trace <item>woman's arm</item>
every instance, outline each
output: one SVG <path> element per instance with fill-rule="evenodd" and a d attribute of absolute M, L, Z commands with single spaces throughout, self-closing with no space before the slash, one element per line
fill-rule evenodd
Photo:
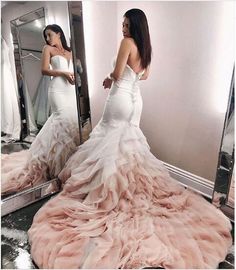
<path fill-rule="evenodd" d="M 54 70 L 50 69 L 50 63 L 51 53 L 51 49 L 49 45 L 45 45 L 43 49 L 42 58 L 42 60 L 41 71 L 43 75 L 52 76 L 54 77 L 61 76 L 68 80 L 71 84 L 74 84 L 74 74 L 70 72 L 66 72 L 58 70 Z"/>
<path fill-rule="evenodd" d="M 121 42 L 117 57 L 116 62 L 116 64 L 114 70 L 110 75 L 115 81 L 119 79 L 122 75 L 124 71 L 126 65 L 131 51 L 132 41 L 128 38 L 124 38 Z"/>
<path fill-rule="evenodd" d="M 108 77 L 104 79 L 103 84 L 103 85 L 105 89 L 108 88 L 110 89 L 112 85 L 113 81 L 117 81 L 121 77 L 123 73 L 128 60 L 129 55 L 131 50 L 132 41 L 127 38 L 124 38 L 121 42 L 117 57 L 116 62 L 116 64 L 114 70 Z"/>
<path fill-rule="evenodd" d="M 43 49 L 42 56 L 42 61 L 41 70 L 43 75 L 54 76 L 54 77 L 59 76 L 63 76 L 63 72 L 61 71 L 54 70 L 50 69 L 50 57 L 51 59 L 50 47 L 47 45 L 45 45 Z"/>

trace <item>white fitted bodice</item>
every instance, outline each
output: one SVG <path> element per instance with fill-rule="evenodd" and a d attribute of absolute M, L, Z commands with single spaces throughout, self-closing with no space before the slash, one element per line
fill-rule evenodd
<path fill-rule="evenodd" d="M 77 107 L 76 94 L 75 85 L 70 84 L 68 80 L 61 76 L 57 76 L 52 79 L 49 86 L 48 91 L 49 102 L 51 107 L 51 112 L 59 114 L 63 117 L 77 119 Z M 53 70 L 57 70 L 69 72 L 73 72 L 73 66 L 72 59 L 68 60 L 64 57 L 60 55 L 56 55 L 51 58 L 51 65 Z"/>
<path fill-rule="evenodd" d="M 66 79 L 60 76 L 56 77 L 53 77 L 49 87 L 49 92 L 62 92 L 67 91 L 65 92 L 71 91 L 75 91 L 75 86 L 70 84 Z M 53 70 L 57 70 L 69 72 L 74 72 L 73 67 L 72 59 L 68 60 L 64 57 L 60 55 L 56 55 L 51 57 L 51 65 Z"/>

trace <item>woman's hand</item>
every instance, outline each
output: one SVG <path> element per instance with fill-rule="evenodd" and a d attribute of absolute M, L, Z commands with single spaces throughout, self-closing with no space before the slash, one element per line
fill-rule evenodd
<path fill-rule="evenodd" d="M 113 83 L 112 79 L 106 78 L 105 78 L 103 82 L 104 89 L 109 88 L 110 89 L 112 85 L 112 81 Z"/>
<path fill-rule="evenodd" d="M 66 80 L 69 81 L 70 84 L 74 85 L 75 83 L 74 73 L 68 72 L 64 72 L 63 75 Z"/>

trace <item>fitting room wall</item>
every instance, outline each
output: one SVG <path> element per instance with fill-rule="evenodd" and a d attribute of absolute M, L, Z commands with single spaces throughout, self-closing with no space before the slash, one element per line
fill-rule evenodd
<path fill-rule="evenodd" d="M 83 1 L 83 12 L 84 28 L 85 48 L 87 68 L 90 102 L 92 125 L 94 127 L 100 119 L 102 114 L 104 105 L 108 92 L 108 90 L 104 90 L 102 84 L 103 80 L 112 69 L 112 58 L 115 56 L 117 48 L 117 1 Z"/>
<path fill-rule="evenodd" d="M 149 142 L 153 153 L 160 159 L 170 164 L 212 181 L 215 179 L 218 156 L 228 98 L 234 61 L 235 33 L 234 25 L 235 14 L 234 3 L 225 1 L 189 2 L 170 2 L 119 2 L 118 9 L 118 18 L 121 18 L 125 11 L 136 6 L 144 10 L 148 16 L 153 49 L 153 59 L 150 78 L 147 82 L 142 83 L 142 91 L 144 106 L 141 122 L 141 127 Z"/>
<path fill-rule="evenodd" d="M 116 52 L 122 36 L 121 28 L 123 16 L 126 10 L 137 7 L 143 9 L 148 18 L 153 49 L 153 58 L 150 77 L 147 81 L 141 83 L 144 106 L 141 121 L 141 127 L 150 144 L 152 153 L 163 161 L 214 182 L 218 156 L 229 92 L 234 59 L 234 17 L 234 3 L 214 1 L 204 2 L 186 2 L 140 1 L 136 2 L 126 1 L 113 2 L 110 7 L 101 2 L 91 4 L 98 14 L 96 19 L 90 25 L 100 33 L 96 35 L 96 43 L 92 50 L 102 54 L 95 57 L 96 70 L 93 74 L 95 82 L 101 82 L 110 59 Z M 95 87 L 90 87 L 91 96 L 92 122 L 94 126 L 100 118 L 106 95 L 98 83 L 96 91 L 102 91 L 94 95 Z M 116 19 L 117 36 L 114 38 L 114 23 Z M 117 39 L 117 45 L 113 44 Z M 97 21 L 99 16 L 99 25 Z"/>

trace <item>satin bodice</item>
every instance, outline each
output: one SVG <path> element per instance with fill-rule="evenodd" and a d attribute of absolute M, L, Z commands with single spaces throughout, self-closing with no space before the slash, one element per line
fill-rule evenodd
<path fill-rule="evenodd" d="M 115 82 L 114 81 L 114 86 L 117 86 L 111 89 L 110 94 L 111 95 L 115 94 L 115 92 L 118 88 L 119 90 L 120 91 L 125 92 L 131 94 L 132 96 L 136 95 L 139 91 L 139 81 L 142 76 L 144 72 L 144 70 L 138 73 L 136 73 L 127 63 L 124 70 L 124 71 L 120 79 Z M 113 67 L 115 66 L 115 62 L 113 62 Z"/>
<path fill-rule="evenodd" d="M 65 78 L 61 76 L 57 76 L 52 78 L 49 88 L 49 92 L 62 92 L 72 90 L 70 91 L 75 91 L 75 86 L 70 84 Z M 51 65 L 53 70 L 56 70 L 68 72 L 74 72 L 73 67 L 72 59 L 68 60 L 64 57 L 60 55 L 56 55 L 51 57 Z"/>
<path fill-rule="evenodd" d="M 51 65 L 54 70 L 60 70 L 64 71 L 73 72 L 73 66 L 72 61 L 70 58 L 69 60 L 64 57 L 64 56 L 59 55 L 55 55 L 51 57 Z"/>

